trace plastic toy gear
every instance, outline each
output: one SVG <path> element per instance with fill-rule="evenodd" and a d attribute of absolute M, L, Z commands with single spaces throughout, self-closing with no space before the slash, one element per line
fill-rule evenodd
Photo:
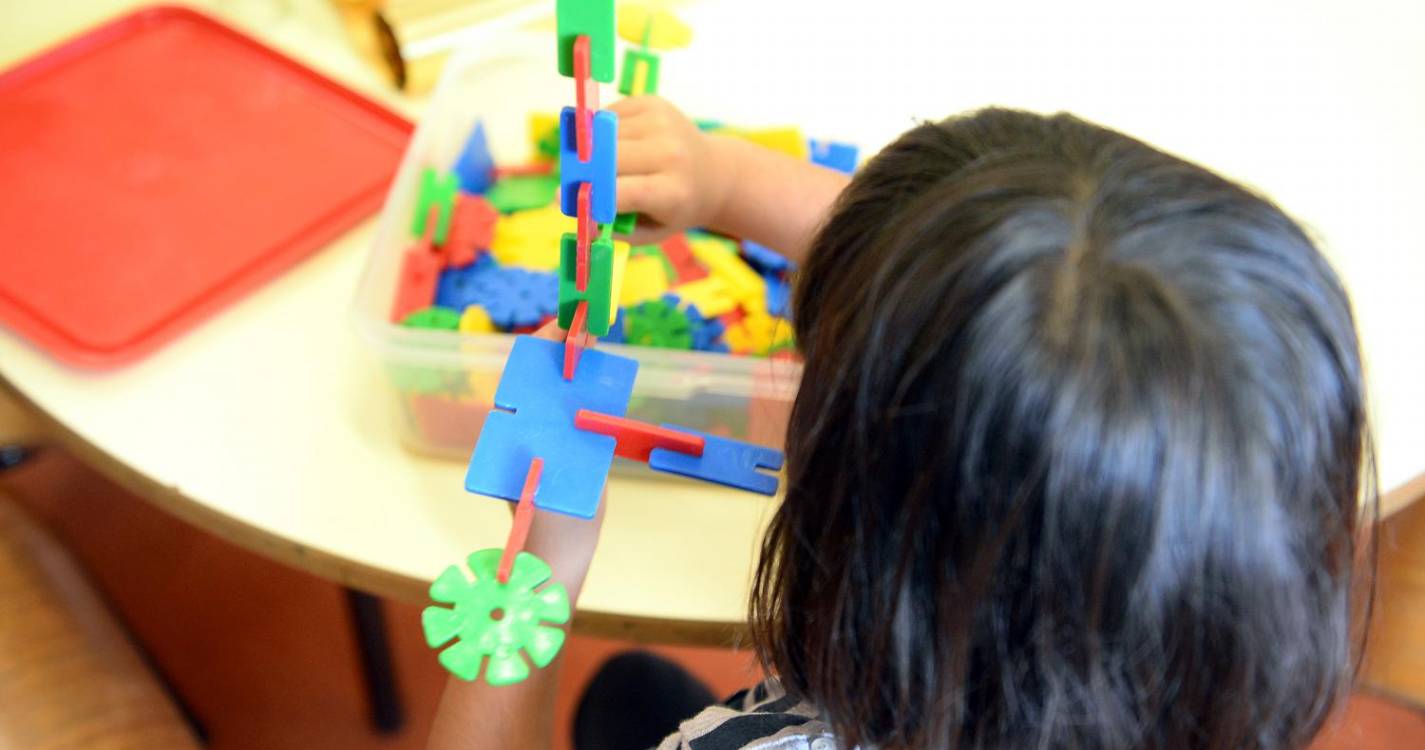
<path fill-rule="evenodd" d="M 431 584 L 431 599 L 452 607 L 430 606 L 423 611 L 422 622 L 428 645 L 436 650 L 453 639 L 457 642 L 439 653 L 438 660 L 449 672 L 464 680 L 473 680 L 482 674 L 487 683 L 498 686 L 517 683 L 530 676 L 529 662 L 542 669 L 558 655 L 566 635 L 559 626 L 570 619 L 570 604 L 565 587 L 557 583 L 535 590 L 553 575 L 550 566 L 534 554 L 519 552 L 506 585 L 498 582 L 497 575 L 502 549 L 492 548 L 475 551 L 466 558 L 473 580 L 468 579 L 457 566 L 451 565 Z M 521 652 L 528 655 L 527 663 Z"/>
<path fill-rule="evenodd" d="M 628 310 L 625 325 L 625 335 L 627 344 L 674 349 L 689 349 L 693 343 L 692 327 L 687 317 L 674 306 L 663 300 L 655 300 L 642 303 Z"/>

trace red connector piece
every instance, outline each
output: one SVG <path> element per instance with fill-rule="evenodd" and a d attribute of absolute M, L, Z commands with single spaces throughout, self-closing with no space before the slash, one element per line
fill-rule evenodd
<path fill-rule="evenodd" d="M 507 583 L 517 554 L 525 547 L 535 508 L 534 497 L 542 472 L 543 460 L 535 456 L 531 461 L 523 488 L 515 512 L 511 530 L 501 557 L 497 572 L 497 581 L 502 584 Z"/>
<path fill-rule="evenodd" d="M 392 322 L 399 323 L 412 313 L 433 305 L 440 272 L 444 264 L 444 258 L 435 248 L 433 239 L 440 206 L 432 205 L 429 210 L 424 236 L 405 252 L 397 281 L 396 294 L 391 313 Z"/>
<path fill-rule="evenodd" d="M 573 47 L 574 76 L 576 83 L 576 139 L 578 159 L 585 162 L 590 159 L 592 151 L 592 129 L 593 113 L 599 108 L 597 82 L 592 79 L 590 73 L 590 40 L 588 36 L 582 35 L 576 38 Z"/>
<path fill-rule="evenodd" d="M 593 340 L 593 336 L 587 332 L 587 322 L 588 306 L 587 301 L 580 301 L 577 306 L 566 335 L 565 343 L 563 376 L 566 381 L 572 381 L 577 369 L 578 363 L 584 349 L 588 348 Z"/>
<path fill-rule="evenodd" d="M 661 448 L 694 456 L 702 456 L 706 440 L 699 436 L 634 420 L 581 409 L 576 412 L 575 426 L 580 429 L 614 437 L 616 441 L 615 455 L 646 463 L 653 448 Z"/>
<path fill-rule="evenodd" d="M 579 185 L 576 210 L 577 218 L 577 232 L 576 271 L 575 284 L 578 291 L 583 292 L 587 289 L 590 261 L 591 244 L 597 229 L 591 214 L 591 183 L 584 182 Z"/>
<path fill-rule="evenodd" d="M 694 256 L 684 235 L 678 234 L 668 238 L 661 243 L 660 248 L 674 270 L 679 284 L 698 280 L 708 276 L 709 272 Z"/>
<path fill-rule="evenodd" d="M 481 250 L 489 248 L 493 241 L 494 229 L 499 216 L 498 211 L 483 197 L 460 193 L 457 198 L 450 227 L 443 253 L 446 267 L 459 268 L 470 265 L 474 261 Z"/>

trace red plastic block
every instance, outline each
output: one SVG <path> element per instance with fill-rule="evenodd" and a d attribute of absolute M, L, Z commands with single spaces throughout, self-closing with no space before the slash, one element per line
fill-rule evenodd
<path fill-rule="evenodd" d="M 678 277 L 676 283 L 684 283 L 701 279 L 709 275 L 708 271 L 694 256 L 685 236 L 678 234 L 668 238 L 661 243 L 660 247 Z"/>
<path fill-rule="evenodd" d="M 593 112 L 599 108 L 597 83 L 590 77 L 590 38 L 582 35 L 576 38 L 573 47 L 575 80 L 576 84 L 576 136 L 578 157 L 580 161 L 589 161 L 592 150 L 592 126 Z"/>
<path fill-rule="evenodd" d="M 595 223 L 592 219 L 590 202 L 591 194 L 591 187 L 590 183 L 585 182 L 580 184 L 577 200 L 577 258 L 575 287 L 578 291 L 583 292 L 587 289 L 590 259 L 590 247 L 596 230 Z"/>
<path fill-rule="evenodd" d="M 614 437 L 617 441 L 614 455 L 642 462 L 647 462 L 651 451 L 660 448 L 694 456 L 702 456 L 706 440 L 698 435 L 670 429 L 631 419 L 580 409 L 575 414 L 575 426 L 580 429 Z"/>
<path fill-rule="evenodd" d="M 430 306 L 434 300 L 440 272 L 444 265 L 444 257 L 433 247 L 433 239 L 439 207 L 433 206 L 429 210 L 425 236 L 405 252 L 397 282 L 396 294 L 392 310 L 392 321 L 398 323 L 411 313 Z"/>
<path fill-rule="evenodd" d="M 566 381 L 572 381 L 577 370 L 578 363 L 584 349 L 589 347 L 593 339 L 587 330 L 588 301 L 580 301 L 577 306 L 568 330 L 565 341 L 563 376 Z"/>
<path fill-rule="evenodd" d="M 488 249 L 493 241 L 494 229 L 499 216 L 498 211 L 485 198 L 461 193 L 457 198 L 451 225 L 444 250 L 446 265 L 452 267 L 464 267 L 473 262 L 481 250 Z"/>
<path fill-rule="evenodd" d="M 497 573 L 499 583 L 504 584 L 508 582 L 516 555 L 524 548 L 535 509 L 534 497 L 542 472 L 543 460 L 536 456 L 531 461 L 522 492 L 516 508 L 511 530 L 501 557 Z"/>

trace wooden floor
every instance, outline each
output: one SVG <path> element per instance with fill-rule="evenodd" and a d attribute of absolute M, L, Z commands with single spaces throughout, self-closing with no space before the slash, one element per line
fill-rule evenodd
<path fill-rule="evenodd" d="M 418 606 L 386 602 L 396 670 L 407 717 L 406 729 L 393 736 L 379 736 L 368 728 L 353 636 L 347 622 L 345 599 L 340 587 L 241 550 L 166 515 L 101 478 L 61 451 L 49 450 L 0 475 L 0 486 L 21 499 L 76 555 L 217 749 L 421 748 L 445 677 L 420 636 Z M 1425 748 L 1425 714 L 1382 698 L 1358 693 L 1312 750 L 1400 750 Z M 745 685 L 758 677 L 747 653 L 709 649 L 654 649 L 680 661 L 722 695 Z M 633 645 L 574 637 L 567 648 L 559 704 L 560 721 L 566 725 L 580 690 L 604 658 Z"/>

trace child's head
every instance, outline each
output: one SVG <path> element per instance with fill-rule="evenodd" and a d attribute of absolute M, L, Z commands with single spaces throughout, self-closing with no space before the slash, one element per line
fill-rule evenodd
<path fill-rule="evenodd" d="M 787 495 L 766 537 L 754 594 L 753 623 L 763 657 L 793 692 L 816 700 L 846 740 L 881 747 L 1287 748 L 1302 745 L 1318 728 L 1351 666 L 1352 589 L 1366 444 L 1362 376 L 1349 302 L 1335 275 L 1301 229 L 1270 202 L 1205 170 L 1119 134 L 1067 116 L 990 110 L 912 129 L 867 164 L 841 197 L 799 276 L 793 313 L 807 364 L 787 435 Z"/>

